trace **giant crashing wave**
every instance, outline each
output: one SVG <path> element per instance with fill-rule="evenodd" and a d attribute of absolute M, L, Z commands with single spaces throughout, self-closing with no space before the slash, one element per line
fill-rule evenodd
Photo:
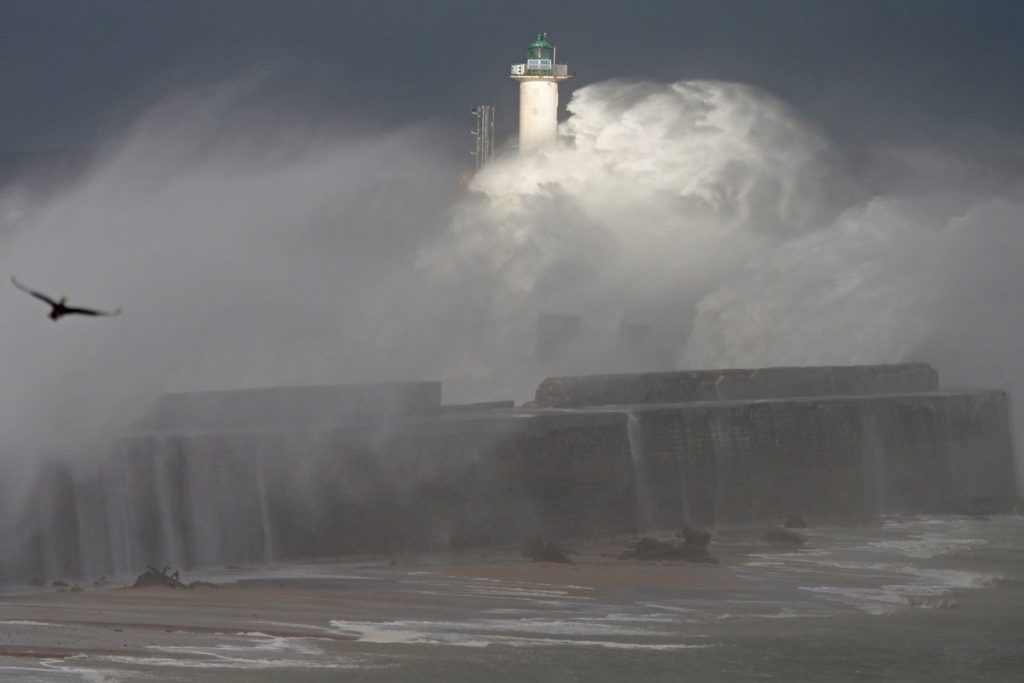
<path fill-rule="evenodd" d="M 501 333 L 491 337 L 490 358 L 521 354 L 536 311 L 569 312 L 607 323 L 637 321 L 674 329 L 673 365 L 684 368 L 895 362 L 915 358 L 933 361 L 951 381 L 1024 388 L 1024 374 L 1014 352 L 1024 340 L 1024 299 L 1014 295 L 1024 282 L 1015 254 L 1024 253 L 1024 204 L 1020 177 L 1003 177 L 937 149 L 876 149 L 857 173 L 849 171 L 840 151 L 782 101 L 752 86 L 712 81 L 685 81 L 668 84 L 612 81 L 587 86 L 573 93 L 558 144 L 533 154 L 506 153 L 477 174 L 442 240 L 420 253 L 419 266 L 432 282 L 450 291 L 471 289 L 476 306 Z"/>

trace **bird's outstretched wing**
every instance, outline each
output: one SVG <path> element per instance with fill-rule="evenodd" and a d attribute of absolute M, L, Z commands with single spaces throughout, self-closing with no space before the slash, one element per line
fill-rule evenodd
<path fill-rule="evenodd" d="M 70 307 L 65 306 L 63 310 L 64 314 L 76 314 L 90 316 L 115 316 L 121 313 L 122 309 L 118 308 L 112 311 L 102 311 L 84 308 Z"/>
<path fill-rule="evenodd" d="M 45 295 L 40 292 L 31 289 L 21 284 L 12 275 L 11 281 L 14 286 L 22 291 L 26 292 L 32 296 L 45 302 L 52 306 L 57 306 L 58 302 Z"/>

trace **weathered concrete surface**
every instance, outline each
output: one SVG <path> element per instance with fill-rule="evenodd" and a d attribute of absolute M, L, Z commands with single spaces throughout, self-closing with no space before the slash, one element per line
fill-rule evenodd
<path fill-rule="evenodd" d="M 83 473 L 56 465 L 40 477 L 25 515 L 15 526 L 23 536 L 21 549 L 0 556 L 0 577 L 91 576 L 131 573 L 149 565 L 189 568 L 243 562 L 515 543 L 532 536 L 559 538 L 671 528 L 778 521 L 797 511 L 815 520 L 871 516 L 876 514 L 963 511 L 1014 500 L 1006 395 L 1000 392 L 935 393 L 653 405 L 573 410 L 492 410 L 410 418 L 386 431 L 353 427 L 333 430 L 251 431 L 138 437 L 120 442 L 98 469 Z"/>
<path fill-rule="evenodd" d="M 429 419 L 394 436 L 387 447 L 392 454 L 401 453 L 411 470 L 396 478 L 408 481 L 420 462 L 436 469 L 428 479 L 445 488 L 444 501 L 423 518 L 424 534 L 440 529 L 451 537 L 495 542 L 533 535 L 556 537 L 781 520 L 796 511 L 816 519 L 862 518 L 881 514 L 967 512 L 1012 505 L 1015 495 L 1007 397 L 1002 391 L 976 391 L 650 405 L 556 411 L 503 411 L 475 420 L 441 422 Z"/>
<path fill-rule="evenodd" d="M 102 461 L 83 471 L 58 462 L 40 474 L 27 507 L 3 542 L 8 552 L 0 553 L 0 579 L 132 574 L 148 565 L 190 568 L 277 559 L 323 557 L 362 552 L 385 553 L 427 549 L 439 550 L 523 539 L 533 535 L 584 535 L 634 529 L 629 446 L 623 414 L 529 414 L 516 411 L 486 411 L 410 419 L 382 431 L 375 425 L 328 430 L 251 430 L 143 436 L 120 440 Z"/>
<path fill-rule="evenodd" d="M 934 386 L 934 371 L 923 365 L 873 370 L 807 369 L 785 386 L 800 393 L 828 385 L 851 394 L 560 408 L 509 408 L 497 403 L 438 410 L 439 386 L 428 382 L 343 392 L 309 392 L 315 422 L 286 400 L 298 398 L 291 390 L 272 390 L 232 406 L 233 391 L 187 401 L 192 411 L 209 398 L 208 412 L 171 412 L 150 431 L 117 441 L 100 461 L 81 468 L 57 461 L 41 470 L 21 515 L 2 520 L 0 579 L 135 574 L 147 565 L 186 568 L 355 553 L 457 548 L 494 543 L 674 528 L 780 521 L 796 511 L 814 521 L 892 513 L 971 512 L 997 508 L 1015 500 L 1007 395 L 998 391 L 922 391 L 895 393 L 895 386 Z M 871 383 L 891 391 L 866 396 L 853 390 Z M 648 386 L 686 386 L 671 378 Z M 575 387 L 595 386 L 588 377 Z"/>
<path fill-rule="evenodd" d="M 651 407 L 638 412 L 644 450 L 640 489 L 647 492 L 652 526 L 739 524 L 786 517 L 795 511 L 818 518 L 866 517 L 880 514 L 967 512 L 986 505 L 1005 506 L 1014 502 L 1013 456 L 1006 395 L 1002 392 L 930 393 L 866 397 L 843 397 Z"/>
<path fill-rule="evenodd" d="M 535 403 L 538 407 L 578 407 L 582 406 L 780 398 L 838 395 L 866 395 L 931 391 L 938 389 L 938 373 L 924 363 L 905 363 L 892 365 L 797 367 L 687 371 L 547 378 L 537 389 Z"/>
<path fill-rule="evenodd" d="M 159 397 L 154 407 L 136 426 L 140 432 L 160 432 L 219 431 L 250 428 L 278 429 L 290 425 L 331 425 L 344 420 L 402 416 L 438 410 L 441 405 L 441 382 L 394 382 L 384 383 L 263 388 L 166 394 Z"/>

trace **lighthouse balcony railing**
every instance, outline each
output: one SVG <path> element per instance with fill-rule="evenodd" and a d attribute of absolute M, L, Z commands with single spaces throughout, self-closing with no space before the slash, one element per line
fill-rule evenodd
<path fill-rule="evenodd" d="M 555 64 L 547 66 L 537 67 L 531 64 L 512 64 L 510 70 L 510 76 L 543 76 L 568 77 L 568 68 L 566 64 Z"/>

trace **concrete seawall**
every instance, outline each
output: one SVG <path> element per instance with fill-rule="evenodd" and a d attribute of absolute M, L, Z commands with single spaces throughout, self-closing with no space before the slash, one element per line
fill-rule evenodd
<path fill-rule="evenodd" d="M 926 363 L 905 363 L 891 365 L 853 366 L 783 367 L 624 374 L 548 378 L 538 387 L 534 403 L 539 407 L 574 407 L 617 404 L 664 403 L 848 395 L 870 395 L 934 391 L 938 389 L 938 373 Z"/>
<path fill-rule="evenodd" d="M 1007 395 L 999 391 L 938 391 L 934 369 L 910 365 L 562 378 L 545 381 L 538 393 L 576 404 L 589 400 L 596 406 L 510 408 L 501 402 L 442 409 L 436 382 L 325 388 L 223 392 L 173 398 L 90 467 L 55 462 L 40 470 L 26 507 L 6 521 L 0 556 L 0 580 L 44 576 L 94 576 L 137 571 L 146 565 L 194 567 L 371 552 L 435 550 L 520 541 L 528 536 L 571 537 L 696 526 L 773 523 L 795 511 L 818 520 L 900 513 L 983 512 L 1007 508 L 1016 501 Z M 697 401 L 709 385 L 733 399 Z M 604 403 L 625 396 L 636 401 L 622 406 Z"/>
<path fill-rule="evenodd" d="M 1006 394 L 984 391 L 951 394 L 938 392 L 867 397 L 803 398 L 682 404 L 651 404 L 618 408 L 518 411 L 515 432 L 499 432 L 511 417 L 501 414 L 398 435 L 384 448 L 392 453 L 419 454 L 448 471 L 439 480 L 471 483 L 451 486 L 451 501 L 501 495 L 509 501 L 490 521 L 455 504 L 444 525 L 457 534 L 503 540 L 531 534 L 570 536 L 724 524 L 742 524 L 781 519 L 795 511 L 821 519 L 861 518 L 880 514 L 964 511 L 1014 499 L 1013 469 Z M 465 476 L 466 466 L 477 471 L 472 477 Z"/>

